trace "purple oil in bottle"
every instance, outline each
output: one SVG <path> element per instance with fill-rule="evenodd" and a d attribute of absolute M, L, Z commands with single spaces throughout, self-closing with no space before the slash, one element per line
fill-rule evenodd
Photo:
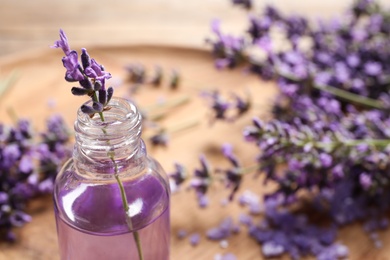
<path fill-rule="evenodd" d="M 78 186 L 60 190 L 58 198 L 58 207 L 56 211 L 56 218 L 59 244 L 61 259 L 83 260 L 88 259 L 98 260 L 117 259 L 139 259 L 138 253 L 133 235 L 127 226 L 118 185 L 115 181 L 109 184 L 103 184 L 77 181 Z M 169 259 L 170 226 L 169 221 L 169 194 L 159 178 L 154 175 L 150 174 L 128 181 L 123 181 L 130 208 L 133 230 L 137 230 L 140 238 L 144 260 Z M 67 179 L 70 187 L 73 179 L 78 178 L 73 171 L 66 171 L 61 178 Z"/>
<path fill-rule="evenodd" d="M 73 228 L 57 217 L 57 225 L 59 236 L 59 242 L 61 259 L 71 259 L 78 260 L 91 259 L 95 260 L 120 259 L 138 259 L 137 248 L 132 233 L 128 233 L 116 235 L 115 234 L 97 235 L 80 231 Z M 152 223 L 138 231 L 141 241 L 144 259 L 155 259 L 168 260 L 169 252 L 169 229 L 169 212 L 168 209 Z"/>

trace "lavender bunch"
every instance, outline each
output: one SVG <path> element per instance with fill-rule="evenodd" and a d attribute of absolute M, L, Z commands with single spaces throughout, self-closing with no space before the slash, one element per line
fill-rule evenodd
<path fill-rule="evenodd" d="M 287 16 L 270 6 L 266 7 L 261 15 L 250 14 L 249 25 L 245 35 L 236 37 L 222 34 L 218 23 L 212 22 L 212 30 L 215 35 L 214 39 L 209 39 L 217 68 L 233 68 L 245 63 L 250 72 L 258 75 L 264 80 L 273 80 L 278 85 L 280 93 L 276 99 L 273 108 L 274 119 L 266 122 L 254 117 L 252 124 L 245 129 L 244 136 L 247 141 L 255 143 L 260 152 L 256 157 L 259 172 L 265 173 L 265 180 L 277 183 L 276 191 L 264 197 L 266 203 L 276 198 L 283 198 L 280 206 L 288 209 L 288 205 L 303 200 L 302 192 L 311 194 L 311 199 L 307 201 L 311 208 L 320 212 L 327 217 L 337 226 L 360 220 L 365 221 L 364 228 L 370 232 L 387 227 L 389 221 L 386 217 L 389 207 L 389 143 L 389 119 L 390 53 L 389 44 L 390 26 L 390 12 L 371 0 L 360 0 L 354 2 L 343 18 L 330 21 L 321 20 L 318 24 L 314 25 L 305 18 L 297 15 Z M 262 239 L 256 238 L 263 246 L 263 252 L 270 242 L 275 247 L 275 242 L 270 235 Z M 283 234 L 289 231 L 274 224 L 268 226 L 266 230 Z M 329 252 L 320 258 L 316 252 L 312 251 L 319 259 L 336 259 L 341 256 Z M 277 49 L 279 42 L 273 35 L 276 31 L 283 40 L 285 49 Z M 309 251 L 295 250 L 289 252 L 291 256 L 304 255 Z M 279 214 L 270 214 L 266 209 L 267 217 L 274 223 Z M 285 246 L 277 255 L 287 251 Z M 281 243 L 276 243 L 276 249 L 280 249 Z M 262 53 L 256 56 L 252 50 Z"/>
<path fill-rule="evenodd" d="M 58 116 L 52 116 L 47 121 L 47 127 L 46 131 L 40 134 L 36 134 L 32 129 L 31 123 L 27 120 L 23 119 L 18 120 L 15 126 L 8 126 L 4 124 L 0 124 L 0 238 L 10 241 L 16 240 L 16 236 L 13 232 L 13 228 L 23 226 L 26 222 L 30 222 L 32 218 L 25 212 L 29 201 L 39 195 L 51 193 L 53 188 L 53 184 L 60 165 L 70 157 L 71 150 L 68 145 L 69 139 L 69 132 L 62 118 Z"/>
<path fill-rule="evenodd" d="M 361 188 L 379 191 L 387 187 L 387 147 L 389 143 L 388 127 L 389 121 L 389 97 L 388 92 L 390 69 L 388 62 L 390 55 L 388 48 L 390 30 L 387 24 L 390 12 L 384 12 L 375 2 L 362 0 L 353 4 L 344 20 L 336 20 L 330 23 L 320 22 L 319 27 L 311 27 L 304 17 L 294 16 L 286 17 L 272 7 L 267 7 L 261 16 L 251 16 L 248 35 L 253 47 L 261 49 L 266 56 L 261 61 L 242 48 L 237 56 L 245 58 L 252 72 L 259 74 L 262 78 L 276 80 L 281 92 L 276 101 L 273 110 L 276 120 L 264 123 L 257 119 L 244 133 L 248 141 L 255 141 L 262 151 L 258 161 L 268 178 L 281 184 L 278 191 L 293 197 L 299 189 L 330 188 L 338 181 L 352 174 L 349 169 L 356 171 Z M 221 58 L 231 60 L 230 52 L 216 51 L 228 49 L 232 46 L 220 40 L 225 38 L 213 23 L 212 29 L 218 38 L 212 43 L 217 64 Z M 279 51 L 273 49 L 271 31 L 275 29 L 282 33 L 289 44 L 290 49 Z M 311 41 L 311 48 L 305 50 L 299 46 L 304 37 Z M 278 174 L 276 168 L 281 163 L 289 164 L 288 170 L 282 174 Z M 370 172 L 384 172 L 380 175 L 370 176 Z"/>

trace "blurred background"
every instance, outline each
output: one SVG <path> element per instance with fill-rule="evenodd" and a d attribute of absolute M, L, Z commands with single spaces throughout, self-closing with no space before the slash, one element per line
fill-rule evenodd
<path fill-rule="evenodd" d="M 65 1 L 51 0 L 18 1 L 10 0 L 0 0 L 0 57 L 9 54 L 17 53 L 27 49 L 47 48 L 57 37 L 59 28 L 63 28 L 71 38 L 73 43 L 80 45 L 101 44 L 119 45 L 141 43 L 204 46 L 204 39 L 209 33 L 210 19 L 219 18 L 223 21 L 223 30 L 227 32 L 242 32 L 246 22 L 246 11 L 239 8 L 233 8 L 230 0 L 209 0 L 205 1 L 189 0 L 114 0 L 103 2 L 91 0 L 69 0 Z M 352 0 L 346 0 L 311 1 L 305 0 L 276 0 L 270 1 L 260 0 L 255 2 L 256 7 L 271 3 L 283 11 L 291 13 L 299 13 L 307 15 L 312 18 L 317 17 L 329 17 L 339 14 Z M 390 4 L 388 0 L 383 0 L 379 2 Z"/>
<path fill-rule="evenodd" d="M 18 80 L 13 92 L 0 101 L 0 119 L 5 121 L 9 118 L 2 109 L 8 106 L 17 107 L 17 111 L 21 116 L 26 114 L 38 122 L 50 112 L 47 108 L 46 100 L 53 101 L 51 95 L 58 97 L 55 109 L 72 119 L 77 105 L 68 93 L 68 83 L 62 80 L 64 70 L 60 64 L 61 52 L 48 49 L 58 38 L 59 28 L 64 29 L 75 49 L 97 45 L 117 46 L 144 45 L 167 45 L 206 48 L 205 38 L 210 35 L 210 23 L 213 18 L 221 19 L 223 32 L 241 35 L 247 26 L 248 11 L 232 6 L 232 0 L 116 0 L 107 1 L 85 0 L 69 0 L 65 1 L 53 0 L 0 0 L 0 76 L 9 74 L 16 67 L 24 73 Z M 187 78 L 198 80 L 199 75 L 204 76 L 201 80 L 221 86 L 228 85 L 233 88 L 240 84 L 250 88 L 258 88 L 260 83 L 257 77 L 245 77 L 246 81 L 242 81 L 242 73 L 237 71 L 233 74 L 217 74 L 207 52 L 181 50 L 177 53 L 177 48 L 161 48 L 157 51 L 147 47 L 132 48 L 131 59 L 142 57 L 145 62 L 153 65 L 155 60 L 162 61 L 166 68 L 173 68 L 179 64 Z M 34 216 L 33 225 L 27 225 L 20 237 L 22 242 L 14 247 L 0 246 L 0 259 L 57 259 L 57 244 L 52 207 L 46 205 L 45 212 L 37 212 Z M 301 14 L 313 20 L 340 16 L 353 0 L 331 0 L 323 1 L 301 0 L 254 0 L 255 5 L 253 12 L 260 11 L 263 5 L 272 4 L 283 12 Z M 191 211 L 191 218 L 182 218 L 182 212 L 190 212 L 195 204 L 195 200 L 176 196 L 176 205 L 183 207 L 173 213 L 175 228 L 186 226 L 206 229 L 212 221 L 216 220 L 215 211 L 207 211 L 208 226 L 198 224 L 200 212 Z M 197 158 L 198 152 L 203 150 L 203 146 L 191 147 L 192 153 L 183 153 L 171 143 L 170 147 L 171 151 L 178 151 L 176 157 L 164 150 L 153 150 L 158 159 L 171 167 L 173 159 L 192 165 L 198 164 Z M 259 255 L 259 247 L 243 232 L 229 248 L 239 255 Z M 370 240 L 356 231 L 344 234 L 344 239 L 354 246 L 356 252 L 372 253 L 373 249 Z M 186 241 L 173 251 L 173 258 L 186 255 L 190 252 L 194 255 L 207 255 L 211 257 L 219 249 L 219 245 L 209 243 L 209 251 L 199 247 L 195 252 Z M 113 70 L 125 79 L 122 65 L 130 60 L 128 55 L 122 55 L 125 50 L 116 50 L 114 60 L 105 59 Z M 264 106 L 269 105 L 276 92 L 274 88 L 265 88 L 261 93 Z M 210 139 L 223 140 L 217 131 L 237 131 L 226 126 L 219 126 Z M 188 136 L 179 136 L 175 141 L 177 147 L 188 147 Z M 152 96 L 149 90 L 144 96 L 150 100 L 159 100 L 161 96 L 157 89 Z M 47 57 L 26 56 L 26 52 L 34 54 L 36 50 L 44 50 L 36 53 Z M 182 109 L 175 117 L 184 118 L 188 116 Z M 220 148 L 215 144 L 207 152 L 214 153 Z M 390 0 L 377 0 L 382 4 L 390 6 Z M 31 96 L 38 93 L 40 98 L 32 100 Z M 221 209 L 219 215 L 225 214 L 229 209 Z M 171 91 L 165 88 L 165 96 L 171 95 Z M 244 153 L 239 155 L 249 154 L 251 150 L 243 149 Z M 245 125 L 246 121 L 242 121 L 238 127 Z M 240 135 L 235 142 L 242 142 Z M 198 114 L 204 115 L 202 111 L 196 110 Z M 157 57 L 162 49 L 164 54 Z M 247 156 L 246 160 L 251 160 L 252 156 Z M 193 107 L 200 103 L 192 103 Z"/>

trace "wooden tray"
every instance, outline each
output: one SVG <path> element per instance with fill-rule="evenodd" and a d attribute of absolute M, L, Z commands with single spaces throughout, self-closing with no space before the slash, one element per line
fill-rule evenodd
<path fill-rule="evenodd" d="M 265 83 L 252 75 L 247 75 L 240 69 L 234 70 L 218 71 L 214 69 L 213 60 L 209 52 L 205 50 L 171 46 L 142 46 L 91 46 L 88 50 L 91 56 L 104 66 L 114 77 L 108 82 L 117 87 L 115 96 L 123 96 L 135 99 L 141 108 L 147 108 L 162 100 L 171 100 L 189 96 L 191 100 L 186 104 L 169 112 L 162 124 L 169 127 L 196 119 L 200 122 L 196 127 L 173 135 L 167 148 L 152 147 L 147 143 L 149 153 L 162 163 L 167 172 L 172 171 L 174 162 L 183 163 L 191 172 L 199 165 L 198 156 L 202 153 L 207 155 L 213 166 L 223 167 L 230 165 L 221 157 L 220 146 L 225 143 L 233 144 L 244 165 L 253 164 L 257 149 L 251 144 L 243 144 L 241 133 L 244 127 L 250 124 L 251 117 L 256 115 L 265 116 L 277 91 L 272 83 Z M 46 117 L 55 113 L 62 113 L 70 127 L 74 121 L 77 109 L 86 98 L 71 96 L 70 89 L 73 85 L 63 80 L 65 70 L 61 62 L 62 52 L 59 50 L 49 49 L 7 58 L 0 60 L 0 76 L 4 77 L 16 70 L 19 76 L 16 84 L 0 100 L 0 121 L 11 123 L 6 111 L 10 106 L 18 116 L 32 119 L 37 129 L 41 129 Z M 183 191 L 172 196 L 172 209 L 171 216 L 172 228 L 171 259 L 214 259 L 215 254 L 230 252 L 235 254 L 240 259 L 263 259 L 260 248 L 248 235 L 247 230 L 244 226 L 240 233 L 228 239 L 229 246 L 225 249 L 221 248 L 218 242 L 208 241 L 205 237 L 206 230 L 217 225 L 226 216 L 232 216 L 236 222 L 238 215 L 242 210 L 236 201 L 224 207 L 219 202 L 229 194 L 217 183 L 210 191 L 211 205 L 205 209 L 199 209 L 192 191 Z M 17 231 L 18 241 L 12 245 L 0 243 L 0 259 L 59 259 L 52 202 L 50 196 L 32 202 L 28 211 L 33 215 L 33 221 Z M 253 99 L 254 109 L 247 115 L 233 123 L 218 122 L 210 124 L 210 111 L 205 100 L 199 97 L 200 91 L 218 89 L 227 95 L 233 92 L 244 94 L 245 90 L 249 90 Z M 374 249 L 373 244 L 358 225 L 341 230 L 340 240 L 351 249 L 351 259 L 390 259 L 390 249 Z M 126 81 L 128 75 L 124 68 L 128 64 L 136 62 L 143 64 L 151 71 L 155 65 L 160 65 L 165 73 L 164 82 L 161 87 L 142 86 L 136 94 L 130 94 L 131 84 Z M 186 229 L 189 233 L 200 232 L 202 236 L 201 243 L 193 248 L 187 239 L 179 240 L 176 236 L 178 229 Z M 247 189 L 257 190 L 259 194 L 273 187 L 262 187 L 261 178 L 255 181 L 251 178 L 246 178 L 239 193 Z M 177 69 L 182 77 L 180 86 L 175 92 L 168 87 L 168 79 L 171 69 Z M 381 234 L 385 245 L 390 241 L 389 232 Z M 47 106 L 50 103 L 55 103 L 54 107 Z"/>

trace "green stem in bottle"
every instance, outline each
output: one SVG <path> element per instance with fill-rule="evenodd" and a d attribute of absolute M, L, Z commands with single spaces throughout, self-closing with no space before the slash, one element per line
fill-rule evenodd
<path fill-rule="evenodd" d="M 122 182 L 119 176 L 117 162 L 116 164 L 114 157 L 115 153 L 113 150 L 112 152 L 108 152 L 108 155 L 114 165 L 114 176 L 117 182 L 121 195 L 121 197 L 123 208 L 125 212 L 126 222 L 130 232 L 132 232 L 136 245 L 139 257 L 139 260 L 143 260 L 143 254 L 140 237 L 138 231 L 133 231 L 133 227 L 131 217 L 129 211 L 129 207 L 125 190 Z M 104 116 L 102 112 L 99 112 L 99 115 L 102 122 L 104 122 L 105 121 Z M 106 129 L 103 128 L 102 130 L 104 134 L 108 134 L 107 133 Z M 94 94 L 94 98 L 96 98 L 97 100 L 96 91 Z M 108 143 L 109 145 L 109 140 Z"/>
<path fill-rule="evenodd" d="M 103 112 L 100 112 L 98 113 L 101 120 L 103 123 L 105 120 L 103 114 Z M 98 98 L 96 92 L 97 94 L 96 90 L 93 95 L 92 99 L 97 102 L 98 100 Z"/>
<path fill-rule="evenodd" d="M 133 227 L 130 215 L 128 203 L 126 195 L 123 184 L 118 174 L 118 168 L 114 158 L 114 154 L 109 154 L 110 158 L 112 161 L 114 165 L 115 170 L 115 174 L 114 175 L 119 187 L 121 195 L 122 203 L 124 210 L 125 210 L 126 222 L 129 228 L 129 229 L 133 234 L 134 239 L 136 243 L 138 253 L 139 257 L 139 260 L 143 260 L 142 246 L 141 244 L 140 237 L 138 231 L 132 231 Z"/>

